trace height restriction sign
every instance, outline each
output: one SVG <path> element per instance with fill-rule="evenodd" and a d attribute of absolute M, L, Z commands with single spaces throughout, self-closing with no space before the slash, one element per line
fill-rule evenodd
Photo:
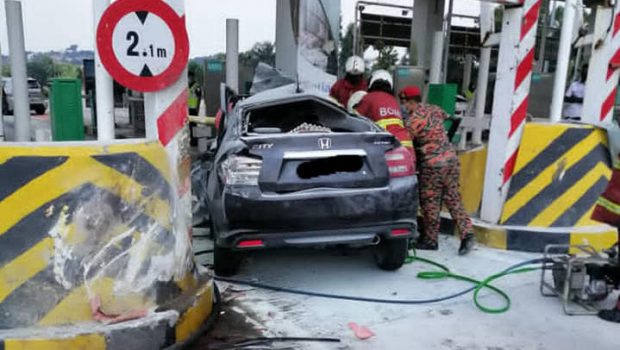
<path fill-rule="evenodd" d="M 186 67 L 189 56 L 189 43 L 184 18 L 178 16 L 175 10 L 161 0 L 118 0 L 108 7 L 100 20 L 97 31 L 97 47 L 102 63 L 111 76 L 122 85 L 133 90 L 144 92 L 151 92 L 160 90 L 169 86 L 177 80 Z"/>

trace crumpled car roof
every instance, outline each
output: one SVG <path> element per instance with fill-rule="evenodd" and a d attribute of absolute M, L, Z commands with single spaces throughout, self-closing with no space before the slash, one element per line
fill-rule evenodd
<path fill-rule="evenodd" d="M 274 102 L 285 100 L 294 100 L 303 99 L 304 97 L 315 98 L 342 108 L 336 101 L 330 98 L 327 94 L 314 91 L 310 91 L 296 92 L 297 87 L 296 84 L 291 84 L 262 92 L 245 99 L 238 104 L 238 106 L 243 107 L 260 104 L 267 104 Z"/>

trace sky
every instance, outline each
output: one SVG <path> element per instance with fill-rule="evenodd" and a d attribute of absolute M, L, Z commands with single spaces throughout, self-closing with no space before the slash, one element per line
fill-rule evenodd
<path fill-rule="evenodd" d="M 252 47 L 256 41 L 275 41 L 275 16 L 276 0 L 185 0 L 186 6 L 188 32 L 191 44 L 191 57 L 207 55 L 225 51 L 225 18 L 238 18 L 240 22 L 240 50 L 244 51 Z M 61 50 L 73 44 L 85 49 L 92 49 L 94 41 L 92 11 L 92 0 L 22 0 L 25 31 L 26 50 L 37 51 Z M 0 0 L 0 46 L 5 55 L 8 50 L 4 2 Z M 345 25 L 354 21 L 354 8 L 357 0 L 341 0 L 342 18 Z M 455 0 L 455 11 L 468 13 L 477 12 L 478 3 L 472 0 Z M 384 0 L 379 2 L 411 6 L 413 0 Z"/>

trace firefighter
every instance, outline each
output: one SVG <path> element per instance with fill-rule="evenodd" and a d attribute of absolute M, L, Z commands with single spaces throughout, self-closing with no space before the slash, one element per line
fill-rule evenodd
<path fill-rule="evenodd" d="M 440 213 L 442 202 L 447 206 L 460 231 L 461 243 L 458 251 L 459 255 L 464 255 L 470 252 L 474 244 L 474 238 L 472 222 L 463 205 L 459 191 L 459 164 L 457 155 L 447 136 L 443 123 L 449 116 L 439 107 L 421 103 L 421 90 L 414 86 L 408 86 L 399 93 L 399 97 L 409 114 L 407 126 L 411 138 L 415 141 L 414 145 L 418 164 L 420 187 L 420 202 L 423 218 L 423 233 L 416 245 L 416 249 L 429 250 L 438 250 L 438 235 L 440 227 Z"/>
<path fill-rule="evenodd" d="M 378 125 L 395 136 L 403 146 L 409 149 L 413 153 L 413 144 L 409 135 L 404 125 L 399 105 L 393 94 L 393 82 L 391 74 L 384 70 L 376 70 L 371 77 L 368 92 L 357 105 L 356 109 L 359 114 L 371 119 Z"/>
<path fill-rule="evenodd" d="M 613 169 L 611 179 L 605 191 L 597 201 L 595 208 L 592 215 L 592 219 L 612 226 L 618 228 L 618 243 L 620 243 L 620 164 L 616 162 Z M 620 296 L 617 303 L 612 309 L 605 310 L 601 310 L 598 315 L 601 319 L 612 322 L 620 323 Z M 616 255 L 619 260 L 618 262 L 620 265 L 620 250 Z"/>
<path fill-rule="evenodd" d="M 341 105 L 346 107 L 348 105 L 348 101 L 352 94 L 358 91 L 367 91 L 367 84 L 364 78 L 365 66 L 364 60 L 358 56 L 350 56 L 345 64 L 346 74 L 344 78 L 337 80 L 330 90 L 330 96 L 338 101 Z"/>
<path fill-rule="evenodd" d="M 359 104 L 363 98 L 367 95 L 367 91 L 358 91 L 354 93 L 353 93 L 350 98 L 347 105 L 347 110 L 351 113 L 358 113 L 356 109 Z"/>

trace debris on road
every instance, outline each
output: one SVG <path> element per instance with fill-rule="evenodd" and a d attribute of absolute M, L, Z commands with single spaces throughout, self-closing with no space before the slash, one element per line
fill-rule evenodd
<path fill-rule="evenodd" d="M 354 333 L 357 338 L 361 340 L 366 340 L 376 335 L 368 328 L 364 326 L 361 326 L 354 322 L 350 322 L 349 321 L 348 326 Z"/>

